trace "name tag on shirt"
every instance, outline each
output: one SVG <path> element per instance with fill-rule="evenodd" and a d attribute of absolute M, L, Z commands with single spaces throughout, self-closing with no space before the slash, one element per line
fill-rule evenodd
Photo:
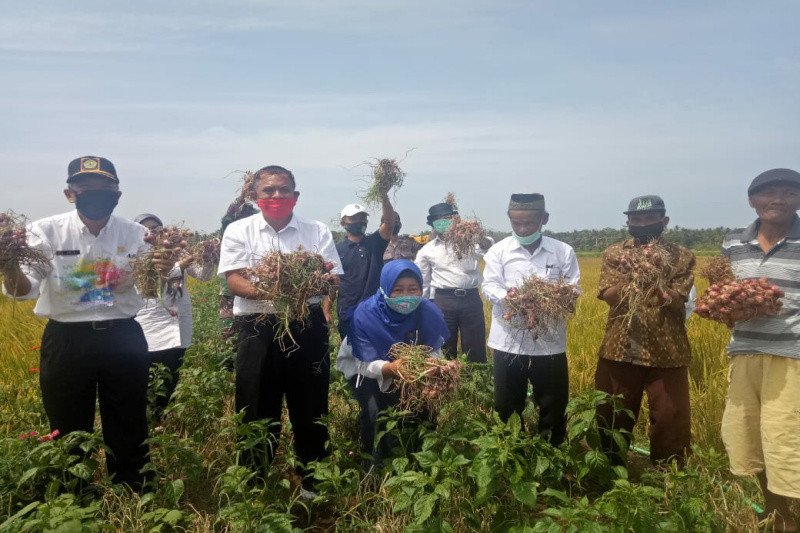
<path fill-rule="evenodd" d="M 59 250 L 55 252 L 56 257 L 57 256 L 71 256 L 80 255 L 80 250 Z"/>

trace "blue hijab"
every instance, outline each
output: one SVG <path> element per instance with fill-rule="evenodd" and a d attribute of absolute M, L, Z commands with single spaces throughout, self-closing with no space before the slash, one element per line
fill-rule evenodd
<path fill-rule="evenodd" d="M 386 263 L 381 271 L 380 288 L 373 296 L 361 302 L 355 310 L 348 334 L 348 338 L 353 348 L 353 355 L 361 361 L 370 362 L 378 359 L 389 360 L 388 353 L 392 345 L 401 342 L 409 342 L 407 336 L 419 328 L 419 337 L 417 343 L 438 350 L 449 336 L 449 332 L 440 309 L 430 300 L 423 298 L 418 308 L 412 313 L 404 315 L 389 308 L 380 289 L 389 295 L 401 273 L 410 271 L 422 287 L 422 277 L 419 269 L 411 260 L 399 259 Z"/>

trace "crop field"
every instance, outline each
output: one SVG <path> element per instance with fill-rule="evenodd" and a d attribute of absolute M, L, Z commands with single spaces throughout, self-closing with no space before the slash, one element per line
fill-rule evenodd
<path fill-rule="evenodd" d="M 110 484 L 105 472 L 100 432 L 41 442 L 38 437 L 49 432 L 38 390 L 38 345 L 44 322 L 32 316 L 30 302 L 0 301 L 0 531 L 421 531 L 728 531 L 758 530 L 754 509 L 761 499 L 755 481 L 731 477 L 719 433 L 726 388 L 726 327 L 692 316 L 687 323 L 694 356 L 691 367 L 693 453 L 684 471 L 671 466 L 651 467 L 647 458 L 647 410 L 640 415 L 627 468 L 614 467 L 594 445 L 598 430 L 594 414 L 597 404 L 609 400 L 591 390 L 597 354 L 604 330 L 607 306 L 596 298 L 600 258 L 581 258 L 583 294 L 567 331 L 571 394 L 568 442 L 555 449 L 530 432 L 537 416 L 533 406 L 504 424 L 493 415 L 491 365 L 468 365 L 457 398 L 443 409 L 436 420 L 417 427 L 402 426 L 399 414 L 388 414 L 387 426 L 399 432 L 404 448 L 384 471 L 363 478 L 358 443 L 358 407 L 341 376 L 332 370 L 329 458 L 313 466 L 320 496 L 313 501 L 301 500 L 287 420 L 271 476 L 265 485 L 253 482 L 253 473 L 236 463 L 237 453 L 253 446 L 267 435 L 265 423 L 239 425 L 233 409 L 233 376 L 221 363 L 232 354 L 231 346 L 220 338 L 217 317 L 217 282 L 190 285 L 195 308 L 195 343 L 188 353 L 176 394 L 161 426 L 151 428 L 151 468 L 156 480 L 153 492 L 140 496 Z M 704 280 L 697 279 L 698 291 L 705 289 Z M 155 384 L 164 378 L 156 371 Z"/>

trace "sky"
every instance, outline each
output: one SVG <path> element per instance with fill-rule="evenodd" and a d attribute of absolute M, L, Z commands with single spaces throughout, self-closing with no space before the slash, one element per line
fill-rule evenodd
<path fill-rule="evenodd" d="M 745 226 L 755 217 L 745 197 L 747 185 L 758 173 L 776 167 L 800 168 L 800 3 L 795 1 L 725 2 L 454 0 L 299 0 L 2 2 L 0 25 L 0 206 L 36 218 L 70 210 L 62 193 L 68 161 L 82 155 L 104 155 L 116 165 L 123 193 L 117 213 L 130 218 L 145 211 L 201 231 L 214 231 L 239 185 L 240 171 L 277 163 L 294 171 L 301 194 L 296 214 L 336 225 L 342 206 L 357 201 L 371 170 L 364 162 L 383 157 L 399 159 L 408 177 L 393 199 L 408 231 L 422 230 L 428 207 L 454 191 L 463 215 L 477 216 L 490 229 L 506 230 L 508 196 L 515 192 L 540 192 L 546 196 L 551 231 L 622 226 L 628 199 L 641 194 L 661 194 L 673 224 L 688 227 Z"/>

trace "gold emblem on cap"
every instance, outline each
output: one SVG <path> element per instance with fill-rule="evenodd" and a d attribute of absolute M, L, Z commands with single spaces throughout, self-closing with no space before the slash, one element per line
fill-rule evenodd
<path fill-rule="evenodd" d="M 81 160 L 81 170 L 92 171 L 98 169 L 99 165 L 99 161 L 97 159 L 83 158 Z"/>

